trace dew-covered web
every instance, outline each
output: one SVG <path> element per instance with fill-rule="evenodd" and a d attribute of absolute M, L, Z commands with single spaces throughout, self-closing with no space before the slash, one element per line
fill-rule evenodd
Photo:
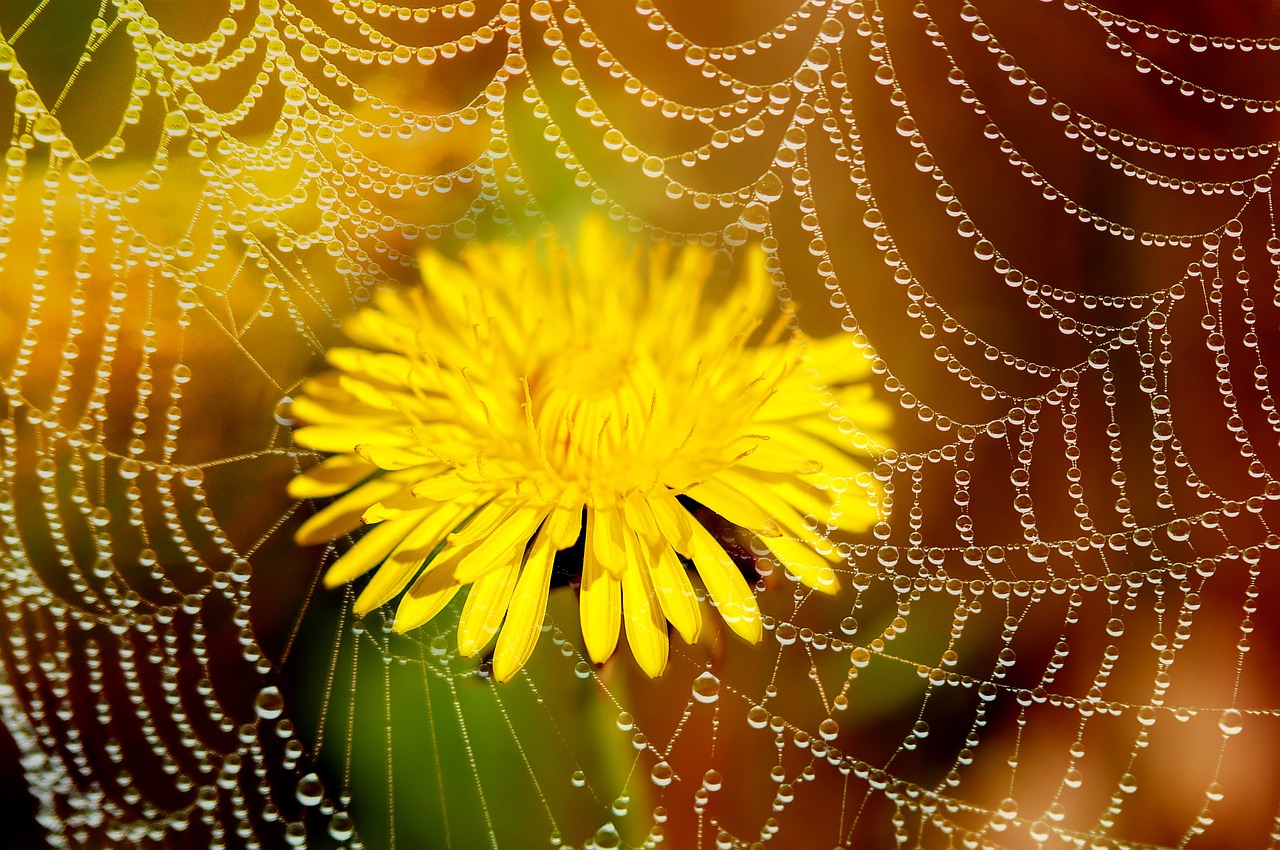
<path fill-rule="evenodd" d="M 1275 511 L 1280 415 L 1269 383 L 1280 300 L 1280 245 L 1271 190 L 1276 158 L 1280 18 L 1270 3 L 902 2 L 467 2 L 419 8 L 361 0 L 168 3 L 161 0 L 8 0 L 0 5 L 0 96 L 15 116 L 0 194 L 3 439 L 0 707 L 49 843 L 67 847 L 641 847 L 1274 847 L 1280 843 Z M 340 338 L 339 324 L 381 287 L 413 284 L 416 252 L 570 221 L 594 208 L 641 234 L 732 249 L 763 240 L 780 295 L 811 334 L 843 333 L 894 413 L 891 448 L 870 460 L 882 520 L 864 538 L 832 540 L 846 558 L 838 597 L 818 597 L 756 557 L 766 640 L 751 648 L 715 627 L 694 647 L 677 642 L 665 677 L 648 682 L 625 653 L 597 669 L 582 650 L 573 589 L 553 591 L 544 637 L 527 668 L 509 685 L 494 685 L 483 662 L 457 658 L 449 613 L 407 636 L 392 635 L 388 616 L 352 617 L 353 590 L 323 590 L 318 577 L 347 544 L 299 550 L 289 538 L 311 505 L 288 502 L 284 483 L 316 458 L 292 446 L 290 396 Z"/>

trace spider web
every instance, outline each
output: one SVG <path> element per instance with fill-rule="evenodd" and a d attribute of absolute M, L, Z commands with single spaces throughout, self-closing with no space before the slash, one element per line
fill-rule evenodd
<path fill-rule="evenodd" d="M 57 847 L 654 847 L 1275 847 L 1280 840 L 1276 646 L 1275 592 L 1278 410 L 1269 379 L 1280 295 L 1280 245 L 1275 216 L 1277 15 L 1266 3 L 1178 4 L 805 2 L 469 2 L 419 8 L 356 0 L 164 4 L 156 0 L 10 0 L 0 5 L 0 98 L 15 116 L 0 193 L 0 368 L 7 405 L 0 429 L 3 630 L 0 703 L 45 841 Z M 882 520 L 864 539 L 833 541 L 846 558 L 839 597 L 818 598 L 757 557 L 766 640 L 750 648 L 715 630 L 697 646 L 677 645 L 665 677 L 649 683 L 624 656 L 598 669 L 585 660 L 572 590 L 553 592 L 543 639 L 525 671 L 507 687 L 454 653 L 449 615 L 408 636 L 392 636 L 387 617 L 352 618 L 352 592 L 317 588 L 337 550 L 297 550 L 289 536 L 308 507 L 287 502 L 283 484 L 314 458 L 290 444 L 290 393 L 319 366 L 342 321 L 381 288 L 414 282 L 414 252 L 566 222 L 590 207 L 655 238 L 733 248 L 762 240 L 780 291 L 812 334 L 843 333 L 895 410 L 894 446 L 872 460 Z"/>

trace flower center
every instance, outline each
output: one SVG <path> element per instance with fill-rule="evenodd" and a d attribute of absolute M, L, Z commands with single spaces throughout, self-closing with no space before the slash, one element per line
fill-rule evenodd
<path fill-rule="evenodd" d="M 636 358 L 636 354 L 605 346 L 578 344 L 568 348 L 553 357 L 529 379 L 535 404 L 544 403 L 556 395 L 572 396 L 582 401 L 599 401 L 609 398 L 627 382 Z"/>
<path fill-rule="evenodd" d="M 657 483 L 654 463 L 646 457 L 659 378 L 653 361 L 639 353 L 607 345 L 574 345 L 555 355 L 528 377 L 532 413 L 533 439 L 551 471 L 565 483 L 577 483 L 596 499 L 611 501 L 629 490 L 652 486 Z"/>

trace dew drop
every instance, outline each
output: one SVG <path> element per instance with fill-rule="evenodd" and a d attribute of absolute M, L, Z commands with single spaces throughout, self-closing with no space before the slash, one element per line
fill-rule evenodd
<path fill-rule="evenodd" d="M 1227 709 L 1222 712 L 1219 721 L 1219 727 L 1222 733 L 1227 736 L 1235 736 L 1242 730 L 1244 721 L 1242 713 L 1236 709 Z"/>
<path fill-rule="evenodd" d="M 278 688 L 274 686 L 269 686 L 260 690 L 255 699 L 255 711 L 260 718 L 269 720 L 278 718 L 283 711 L 284 705 L 283 698 Z"/>
<path fill-rule="evenodd" d="M 719 679 L 709 671 L 705 671 L 694 680 L 692 687 L 692 694 L 697 701 L 706 704 L 714 703 L 718 700 L 720 684 Z"/>
<path fill-rule="evenodd" d="M 186 135 L 190 127 L 190 122 L 185 113 L 180 110 L 174 110 L 166 115 L 163 123 L 165 131 L 171 136 L 177 137 Z"/>
<path fill-rule="evenodd" d="M 283 427 L 292 427 L 296 421 L 293 416 L 292 411 L 292 397 L 285 395 L 277 404 L 274 410 L 273 416 L 276 423 Z"/>
<path fill-rule="evenodd" d="M 351 838 L 354 833 L 354 823 L 350 815 L 345 812 L 337 812 L 331 817 L 328 828 L 331 837 L 339 841 L 344 841 Z"/>
<path fill-rule="evenodd" d="M 767 205 L 781 199 L 784 189 L 782 181 L 774 171 L 767 171 L 756 184 L 755 189 L 756 198 Z"/>
<path fill-rule="evenodd" d="M 614 850 L 621 846 L 621 840 L 616 828 L 612 823 L 607 823 L 596 831 L 591 843 L 598 850 Z"/>
<path fill-rule="evenodd" d="M 670 784 L 674 777 L 674 771 L 668 762 L 664 761 L 660 761 L 655 764 L 651 770 L 650 778 L 653 784 L 660 787 L 664 787 Z"/>
<path fill-rule="evenodd" d="M 740 216 L 740 222 L 749 229 L 758 232 L 763 231 L 769 223 L 769 212 L 767 207 L 759 201 L 746 204 Z"/>
<path fill-rule="evenodd" d="M 323 785 L 316 773 L 308 773 L 298 780 L 295 790 L 296 797 L 301 804 L 308 807 L 317 805 L 322 801 L 324 789 Z"/>

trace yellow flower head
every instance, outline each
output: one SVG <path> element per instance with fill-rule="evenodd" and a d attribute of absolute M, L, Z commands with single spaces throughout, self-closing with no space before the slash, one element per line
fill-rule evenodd
<path fill-rule="evenodd" d="M 875 518 L 866 493 L 853 482 L 863 470 L 848 452 L 851 413 L 864 428 L 884 420 L 866 385 L 850 384 L 868 368 L 839 338 L 814 342 L 784 332 L 785 321 L 763 322 L 777 307 L 776 291 L 757 248 L 736 284 L 717 283 L 716 254 L 697 248 L 634 250 L 599 221 L 590 221 L 573 248 L 556 243 L 472 245 L 456 264 L 430 252 L 422 257 L 424 287 L 382 295 L 349 323 L 346 333 L 360 346 L 330 350 L 331 370 L 307 382 L 294 404 L 297 445 L 335 455 L 298 475 L 289 486 L 294 498 L 337 497 L 296 532 L 301 545 L 330 541 L 364 523 L 369 529 L 328 570 L 324 583 L 335 587 L 379 566 L 355 601 L 361 615 L 400 596 L 393 627 L 402 633 L 434 618 L 463 586 L 471 585 L 457 630 L 459 651 L 473 656 L 498 635 L 493 674 L 505 682 L 527 661 L 541 630 L 556 553 L 582 543 L 580 613 L 587 651 L 598 664 L 613 654 L 623 623 L 633 655 L 649 676 L 661 675 L 669 656 L 667 621 L 690 643 L 699 635 L 702 611 L 683 559 L 691 562 L 728 628 L 752 643 L 761 637 L 761 618 L 752 589 L 716 537 L 689 512 L 690 500 L 757 536 L 767 552 L 807 586 L 835 593 L 837 554 L 818 528 L 864 529 Z"/>

